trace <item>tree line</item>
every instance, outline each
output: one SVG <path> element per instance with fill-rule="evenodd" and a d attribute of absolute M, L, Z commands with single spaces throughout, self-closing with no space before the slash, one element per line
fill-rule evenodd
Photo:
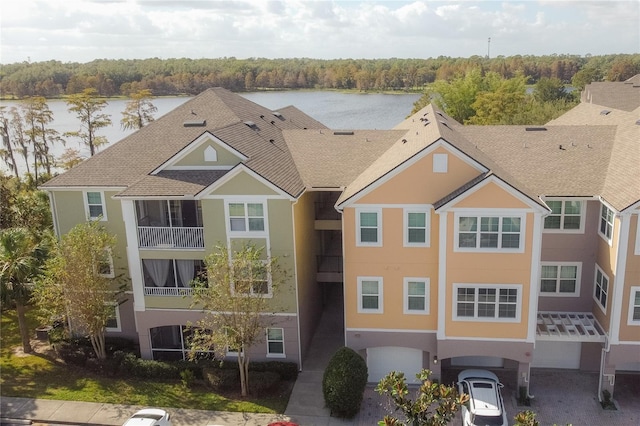
<path fill-rule="evenodd" d="M 235 92 L 271 89 L 351 89 L 365 91 L 398 90 L 421 91 L 429 84 L 439 80 L 449 80 L 479 66 L 483 72 L 494 72 L 506 80 L 522 73 L 532 85 L 542 78 L 557 78 L 564 84 L 571 84 L 580 89 L 592 81 L 622 81 L 640 72 L 640 54 L 613 54 L 600 56 L 560 55 L 535 56 L 531 55 L 489 58 L 474 56 L 467 58 L 440 57 L 424 59 L 341 59 L 327 60 L 304 58 L 280 59 L 247 58 L 190 59 L 186 58 L 117 60 L 100 59 L 85 63 L 51 61 L 4 64 L 0 68 L 0 92 L 4 98 L 20 98 L 37 96 L 52 98 L 78 93 L 89 88 L 95 89 L 98 95 L 103 97 L 122 96 L 145 89 L 150 90 L 155 96 L 176 95 L 195 95 L 211 87 L 223 87 Z"/>

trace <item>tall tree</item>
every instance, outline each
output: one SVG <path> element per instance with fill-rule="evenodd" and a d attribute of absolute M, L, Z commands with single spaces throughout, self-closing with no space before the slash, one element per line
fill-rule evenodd
<path fill-rule="evenodd" d="M 24 131 L 24 120 L 17 107 L 11 107 L 8 112 L 10 116 L 8 130 L 9 136 L 15 148 L 16 153 L 22 156 L 26 167 L 27 174 L 30 174 L 29 149 L 29 141 Z"/>
<path fill-rule="evenodd" d="M 488 89 L 477 94 L 476 100 L 471 104 L 476 113 L 467 119 L 464 123 L 485 125 L 504 124 L 513 124 L 511 118 L 516 114 L 524 107 L 526 96 L 526 77 L 520 74 L 515 77 L 507 80 L 499 79 L 486 85 Z"/>
<path fill-rule="evenodd" d="M 157 108 L 152 104 L 151 99 L 153 98 L 152 93 L 149 89 L 143 89 L 129 95 L 131 100 L 127 102 L 125 111 L 122 113 L 121 126 L 123 130 L 134 129 L 140 129 L 154 120 L 153 114 L 157 112 Z"/>
<path fill-rule="evenodd" d="M 92 88 L 88 88 L 79 93 L 71 95 L 66 102 L 70 112 L 75 112 L 81 126 L 80 130 L 73 132 L 66 132 L 64 136 L 78 137 L 89 148 L 91 157 L 94 155 L 98 147 L 108 143 L 106 137 L 95 134 L 99 129 L 111 125 L 111 120 L 109 115 L 101 112 L 107 105 L 107 100 L 97 98 L 97 90 Z"/>
<path fill-rule="evenodd" d="M 422 382 L 413 401 L 409 396 L 409 389 L 403 373 L 391 372 L 378 383 L 376 390 L 380 395 L 389 395 L 396 409 L 402 413 L 406 421 L 386 415 L 377 425 L 381 426 L 446 426 L 452 421 L 456 413 L 468 399 L 468 395 L 464 394 L 460 395 L 455 387 L 442 384 L 429 380 L 430 370 L 423 370 L 415 376 Z"/>
<path fill-rule="evenodd" d="M 205 260 L 207 279 L 194 282 L 193 306 L 203 310 L 205 316 L 196 323 L 193 340 L 191 344 L 192 354 L 204 351 L 212 351 L 223 358 L 228 348 L 237 350 L 237 357 L 240 373 L 242 397 L 248 395 L 249 371 L 249 349 L 265 339 L 266 328 L 273 325 L 274 318 L 270 314 L 274 313 L 273 296 L 288 274 L 279 265 L 276 258 L 266 258 L 264 250 L 249 244 L 244 244 L 231 253 L 231 249 L 219 245 Z"/>
<path fill-rule="evenodd" d="M 37 181 L 38 177 L 37 173 L 39 165 L 44 166 L 47 174 L 51 174 L 51 169 L 53 161 L 53 156 L 49 153 L 50 147 L 57 143 L 66 144 L 60 136 L 58 131 L 48 126 L 54 121 L 53 113 L 50 109 L 44 97 L 31 97 L 24 100 L 21 107 L 27 127 L 25 131 L 31 142 L 33 147 L 35 180 Z"/>
<path fill-rule="evenodd" d="M 35 280 L 42 272 L 42 267 L 47 256 L 46 244 L 39 240 L 26 228 L 9 228 L 0 231 L 0 285 L 3 304 L 14 303 L 16 308 L 23 349 L 24 353 L 31 353 L 30 335 L 27 324 L 25 313 L 27 304 L 30 298 L 31 288 Z"/>
<path fill-rule="evenodd" d="M 0 106 L 0 136 L 2 140 L 2 148 L 0 148 L 0 157 L 7 166 L 11 172 L 15 174 L 16 178 L 19 178 L 19 173 L 14 151 L 14 143 L 12 140 L 10 133 L 10 121 L 5 112 L 5 106 Z"/>
<path fill-rule="evenodd" d="M 117 303 L 122 291 L 114 278 L 112 255 L 116 241 L 115 236 L 108 234 L 98 221 L 79 224 L 61 238 L 54 248 L 52 255 L 45 265 L 45 273 L 43 279 L 38 282 L 34 291 L 34 298 L 42 312 L 53 318 L 66 315 L 69 319 L 74 333 L 87 335 L 98 359 L 106 359 L 105 334 L 105 327 L 113 312 L 113 305 Z"/>

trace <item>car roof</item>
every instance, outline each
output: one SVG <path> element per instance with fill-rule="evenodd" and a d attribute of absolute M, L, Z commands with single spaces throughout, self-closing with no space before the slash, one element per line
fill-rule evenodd
<path fill-rule="evenodd" d="M 130 419 L 125 422 L 124 426 L 152 426 L 157 424 L 156 422 L 168 413 L 161 409 L 146 409 L 140 410 L 134 413 Z"/>
<path fill-rule="evenodd" d="M 464 370 L 458 374 L 458 381 L 476 379 L 485 379 L 492 380 L 498 383 L 500 382 L 498 378 L 494 373 L 487 370 L 475 369 L 468 369 Z"/>

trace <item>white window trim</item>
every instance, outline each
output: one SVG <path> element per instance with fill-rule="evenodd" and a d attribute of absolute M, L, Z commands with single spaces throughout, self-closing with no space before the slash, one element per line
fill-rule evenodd
<path fill-rule="evenodd" d="M 640 286 L 631 286 L 630 289 L 629 301 L 628 320 L 627 325 L 634 326 L 640 326 L 640 319 L 636 320 L 633 319 L 633 312 L 635 305 L 635 294 L 636 292 L 640 292 Z"/>
<path fill-rule="evenodd" d="M 431 214 L 431 209 L 426 207 L 422 208 L 416 207 L 409 207 L 403 209 L 403 231 L 404 247 L 430 247 L 430 234 L 431 222 L 430 218 Z M 425 213 L 425 243 L 414 243 L 408 241 L 409 237 L 409 213 Z"/>
<path fill-rule="evenodd" d="M 640 255 L 640 214 L 636 214 L 636 232 L 635 247 L 634 254 L 636 255 Z"/>
<path fill-rule="evenodd" d="M 356 220 L 356 246 L 361 247 L 380 247 L 383 245 L 382 238 L 382 208 L 355 208 Z M 361 242 L 360 221 L 360 213 L 377 213 L 377 242 Z"/>
<path fill-rule="evenodd" d="M 583 234 L 585 229 L 586 208 L 586 204 L 584 200 L 579 200 L 563 198 L 548 198 L 544 201 L 561 201 L 562 203 L 561 211 L 560 215 L 560 222 L 561 228 L 557 229 L 548 229 L 544 227 L 545 218 L 543 218 L 543 233 L 554 233 L 577 234 Z M 564 211 L 565 207 L 565 201 L 580 202 L 580 229 L 564 229 L 564 219 L 565 215 Z M 547 217 L 552 216 L 550 213 Z"/>
<path fill-rule="evenodd" d="M 581 281 L 581 276 L 582 262 L 541 262 L 541 270 L 543 266 L 556 266 L 560 269 L 563 266 L 574 266 L 577 268 L 576 273 L 576 284 L 575 291 L 571 293 L 559 292 L 559 277 L 557 277 L 556 286 L 556 291 L 552 293 L 553 292 L 542 292 L 542 275 L 540 270 L 539 296 L 544 297 L 580 297 Z"/>
<path fill-rule="evenodd" d="M 94 191 L 85 190 L 83 193 L 83 199 L 85 210 L 85 215 L 87 220 L 94 221 L 98 220 L 103 221 L 107 221 L 107 212 L 105 200 L 105 196 L 103 191 Z M 88 193 L 96 193 L 100 194 L 101 199 L 102 215 L 98 217 L 91 217 L 88 199 Z"/>
<path fill-rule="evenodd" d="M 430 279 L 423 277 L 405 277 L 403 285 L 403 313 L 409 315 L 429 315 L 430 311 Z M 425 300 L 425 310 L 410 310 L 408 304 L 409 306 L 409 301 L 408 286 L 410 282 L 423 282 L 425 285 L 425 292 L 424 296 Z"/>
<path fill-rule="evenodd" d="M 268 213 L 268 204 L 266 199 L 262 198 L 256 199 L 244 198 L 232 199 L 226 197 L 224 201 L 225 215 L 225 223 L 227 235 L 236 238 L 247 236 L 256 237 L 258 236 L 263 237 L 268 237 L 269 232 Z M 248 204 L 262 204 L 263 210 L 264 231 L 253 231 L 249 230 L 248 215 Z M 245 231 L 239 231 L 231 230 L 229 204 L 244 204 L 245 214 L 244 218 L 245 220 Z"/>
<path fill-rule="evenodd" d="M 594 277 L 593 292 L 592 296 L 597 305 L 606 316 L 606 305 L 602 305 L 600 299 L 596 297 L 597 283 L 597 274 L 599 270 L 602 275 L 604 279 L 605 278 L 607 282 L 606 299 L 607 305 L 609 302 L 610 294 L 611 282 L 608 275 L 604 273 L 604 271 L 596 263 L 595 268 Z"/>
<path fill-rule="evenodd" d="M 105 331 L 108 332 L 120 332 L 122 331 L 121 324 L 120 310 L 120 306 L 119 305 L 114 303 L 115 304 L 111 304 L 114 306 L 115 318 L 117 326 L 115 327 L 105 327 Z"/>
<path fill-rule="evenodd" d="M 382 314 L 383 312 L 384 301 L 383 292 L 383 277 L 361 276 L 357 278 L 357 290 L 358 302 L 357 313 L 374 314 Z M 372 309 L 364 308 L 362 302 L 362 281 L 378 281 L 378 309 Z"/>
<path fill-rule="evenodd" d="M 266 348 L 267 353 L 266 354 L 266 358 L 286 358 L 286 354 L 285 335 L 284 328 L 280 327 L 270 327 L 265 330 Z M 282 341 L 281 339 L 283 349 L 283 353 L 271 353 L 269 350 L 269 342 L 270 342 L 268 333 L 269 329 L 278 329 L 282 330 Z M 280 342 L 280 340 L 271 340 L 271 342 Z"/>
<path fill-rule="evenodd" d="M 522 284 L 488 284 L 454 283 L 453 288 L 453 294 L 452 317 L 453 321 L 474 322 L 486 322 L 509 323 L 521 323 L 522 299 Z M 498 299 L 499 297 L 499 289 L 517 289 L 516 313 L 515 318 L 502 318 L 496 317 L 492 318 L 486 317 L 478 317 L 474 315 L 473 317 L 459 317 L 457 314 L 457 296 L 458 288 L 475 288 L 476 299 L 474 302 L 476 312 L 478 303 L 477 296 L 477 289 L 482 288 L 487 288 L 496 289 Z M 496 314 L 499 312 L 496 309 Z"/>
<path fill-rule="evenodd" d="M 267 272 L 267 287 L 268 293 L 255 293 L 252 288 L 250 293 L 244 293 L 236 292 L 233 277 L 231 277 L 231 291 L 233 296 L 244 297 L 253 297 L 272 298 L 273 294 L 272 275 L 270 269 Z M 270 260 L 262 260 L 263 263 L 268 264 Z"/>
<path fill-rule="evenodd" d="M 498 253 L 524 253 L 526 230 L 526 214 L 521 211 L 514 212 L 512 211 L 481 211 L 475 210 L 463 211 L 459 210 L 454 213 L 454 239 L 453 246 L 454 252 L 475 252 Z M 474 248 L 468 247 L 459 247 L 459 217 L 475 217 L 479 219 L 485 217 L 497 217 L 501 219 L 506 217 L 511 218 L 520 218 L 520 236 L 518 248 L 484 248 L 478 247 Z M 499 240 L 502 233 L 502 229 L 498 229 Z M 480 227 L 480 219 L 477 226 Z M 480 231 L 476 231 L 479 236 Z M 502 221 L 499 222 L 501 226 Z"/>
<path fill-rule="evenodd" d="M 601 203 L 599 207 L 598 222 L 598 233 L 611 247 L 612 243 L 613 235 L 615 219 L 615 213 L 613 210 L 603 203 Z M 603 219 L 602 210 L 604 206 L 607 210 L 611 212 L 611 222 L 606 222 L 611 228 L 611 236 L 607 236 L 601 232 L 601 224 Z"/>

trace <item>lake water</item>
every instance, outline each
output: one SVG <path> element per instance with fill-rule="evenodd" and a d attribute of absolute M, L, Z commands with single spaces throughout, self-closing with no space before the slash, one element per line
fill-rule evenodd
<path fill-rule="evenodd" d="M 264 92 L 244 93 L 240 95 L 273 111 L 291 104 L 332 129 L 390 129 L 410 114 L 414 103 L 420 98 L 420 94 L 361 94 L 320 91 L 274 91 Z M 98 135 L 107 137 L 108 143 L 115 143 L 134 131 L 123 131 L 120 126 L 120 120 L 125 109 L 126 100 L 110 100 L 102 112 L 111 116 L 112 125 L 99 130 Z M 48 100 L 48 105 L 53 113 L 54 120 L 51 127 L 61 133 L 80 130 L 80 123 L 74 114 L 68 112 L 66 103 L 61 100 Z M 152 99 L 153 104 L 157 107 L 156 118 L 160 117 L 190 99 L 190 97 L 165 97 Z M 79 149 L 83 156 L 89 156 L 88 148 L 81 146 L 78 139 L 68 137 L 66 147 Z M 65 147 L 59 145 L 52 148 L 53 155 L 57 157 L 64 151 Z M 16 102 L 0 101 L 0 106 L 10 107 L 19 104 Z M 19 166 L 21 173 L 26 172 L 22 162 Z M 7 171 L 6 165 L 0 163 L 0 169 Z"/>

